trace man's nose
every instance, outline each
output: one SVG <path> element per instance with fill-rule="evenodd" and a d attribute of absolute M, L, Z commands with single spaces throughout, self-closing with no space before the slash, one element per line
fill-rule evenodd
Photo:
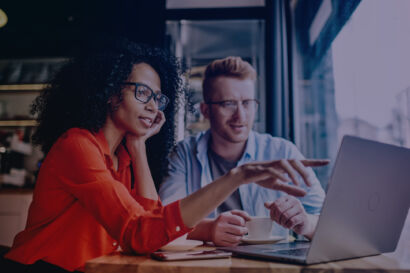
<path fill-rule="evenodd" d="M 237 120 L 242 121 L 246 119 L 246 117 L 247 113 L 245 108 L 242 104 L 241 102 L 238 102 L 236 109 L 234 113 L 234 116 Z"/>

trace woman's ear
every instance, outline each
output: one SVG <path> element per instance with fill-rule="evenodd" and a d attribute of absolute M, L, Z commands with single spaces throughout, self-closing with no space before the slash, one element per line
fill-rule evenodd
<path fill-rule="evenodd" d="M 209 110 L 209 105 L 203 102 L 201 102 L 200 105 L 200 110 L 203 116 L 207 119 L 209 119 L 210 113 L 209 115 L 210 108 Z"/>
<path fill-rule="evenodd" d="M 113 96 L 109 98 L 107 102 L 107 106 L 109 107 L 110 111 L 116 111 L 118 109 L 122 99 L 122 95 L 121 97 L 117 95 L 113 95 Z"/>

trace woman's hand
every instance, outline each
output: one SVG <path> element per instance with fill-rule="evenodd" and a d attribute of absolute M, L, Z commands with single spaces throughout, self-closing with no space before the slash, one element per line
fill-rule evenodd
<path fill-rule="evenodd" d="M 133 152 L 134 148 L 138 148 L 144 146 L 147 139 L 152 136 L 158 133 L 162 127 L 166 120 L 165 116 L 163 112 L 158 110 L 157 114 L 150 128 L 148 129 L 146 134 L 142 136 L 138 136 L 130 134 L 126 134 L 126 144 L 128 151 Z"/>
<path fill-rule="evenodd" d="M 189 195 L 180 201 L 181 216 L 185 224 L 189 227 L 193 227 L 219 205 L 241 185 L 254 182 L 266 188 L 283 191 L 291 195 L 298 196 L 302 196 L 306 194 L 305 190 L 299 187 L 297 176 L 300 175 L 308 186 L 313 183 L 313 177 L 309 177 L 311 172 L 305 168 L 312 166 L 323 166 L 329 163 L 329 160 L 275 160 L 273 161 L 248 163 L 235 168 L 204 187 Z M 288 184 L 293 181 L 294 185 Z"/>
<path fill-rule="evenodd" d="M 127 149 L 131 157 L 133 169 L 135 174 L 133 183 L 137 194 L 146 198 L 154 200 L 158 200 L 158 196 L 150 170 L 148 163 L 145 143 L 148 138 L 158 133 L 165 121 L 165 117 L 162 111 L 158 111 L 155 119 L 145 135 L 141 136 L 137 136 L 129 133 L 125 136 L 126 144 Z"/>
<path fill-rule="evenodd" d="M 142 138 L 143 141 L 145 141 L 152 136 L 158 133 L 162 127 L 166 120 L 164 113 L 158 109 L 157 114 L 151 126 L 148 130 L 147 134 L 145 134 Z"/>
<path fill-rule="evenodd" d="M 265 162 L 254 162 L 245 164 L 232 170 L 232 174 L 237 175 L 239 180 L 243 182 L 243 184 L 254 182 L 263 187 L 282 191 L 294 196 L 303 196 L 307 193 L 303 188 L 299 187 L 299 182 L 297 177 L 300 175 L 307 186 L 311 186 L 313 182 L 313 177 L 311 177 L 310 173 L 306 167 L 314 167 L 327 165 L 330 161 L 321 159 L 317 160 L 312 159 L 298 160 L 293 159 L 289 160 L 281 159 L 283 160 L 277 160 Z M 294 185 L 288 183 L 291 181 Z"/>
<path fill-rule="evenodd" d="M 146 135 L 146 139 L 158 133 L 162 127 L 166 120 L 164 113 L 162 111 L 158 110 L 157 115 L 151 126 L 151 127 Z"/>

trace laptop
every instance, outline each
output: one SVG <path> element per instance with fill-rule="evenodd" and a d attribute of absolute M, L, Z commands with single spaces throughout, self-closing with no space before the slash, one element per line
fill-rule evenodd
<path fill-rule="evenodd" d="M 410 149 L 400 147 L 351 136 L 345 136 L 342 141 L 329 183 L 328 189 L 318 222 L 316 230 L 311 242 L 306 241 L 278 244 L 252 245 L 242 245 L 234 247 L 224 247 L 220 249 L 245 257 L 251 257 L 298 264 L 312 264 L 375 255 L 385 252 L 391 252 L 395 250 L 410 206 Z"/>

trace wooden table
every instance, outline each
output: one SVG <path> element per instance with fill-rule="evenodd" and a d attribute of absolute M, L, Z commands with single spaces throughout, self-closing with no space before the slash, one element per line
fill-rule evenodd
<path fill-rule="evenodd" d="M 119 253 L 100 257 L 87 262 L 85 270 L 86 273 L 127 273 L 131 272 L 136 273 L 140 272 L 147 273 L 224 273 L 232 272 L 239 273 L 297 273 L 324 272 L 328 273 L 335 272 L 389 272 L 400 273 L 405 272 L 410 273 L 410 261 L 400 261 L 392 254 L 387 254 L 357 259 L 306 266 L 302 266 L 233 257 L 231 258 L 201 260 L 179 261 L 165 262 L 152 260 L 148 257 L 140 256 L 133 256 Z M 201 247 L 196 250 L 205 248 Z"/>

